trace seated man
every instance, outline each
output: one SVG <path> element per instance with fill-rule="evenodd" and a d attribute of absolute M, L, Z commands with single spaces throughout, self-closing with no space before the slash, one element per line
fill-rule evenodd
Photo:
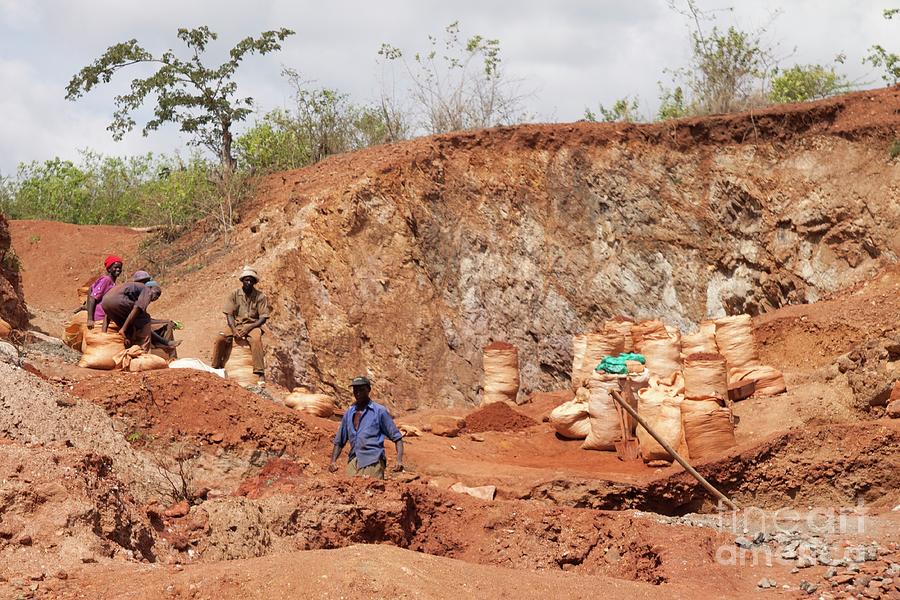
<path fill-rule="evenodd" d="M 257 271 L 245 266 L 239 276 L 242 287 L 234 291 L 227 299 L 224 310 L 230 334 L 220 332 L 214 343 L 212 362 L 212 368 L 223 369 L 235 338 L 248 341 L 252 355 L 254 374 L 259 376 L 261 381 L 265 380 L 264 346 L 262 340 L 262 327 L 270 316 L 267 297 L 254 287 L 258 281 Z"/>

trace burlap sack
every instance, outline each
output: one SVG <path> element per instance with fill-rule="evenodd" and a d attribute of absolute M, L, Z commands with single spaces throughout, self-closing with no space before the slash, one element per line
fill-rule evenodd
<path fill-rule="evenodd" d="M 685 405 L 692 401 L 686 401 L 682 405 L 682 420 L 686 442 L 692 459 L 703 459 L 722 455 L 736 445 L 730 409 L 719 407 L 703 410 L 685 410 Z"/>
<path fill-rule="evenodd" d="M 12 328 L 9 323 L 4 320 L 0 317 L 0 338 L 5 338 L 9 336 L 12 330 Z"/>
<path fill-rule="evenodd" d="M 164 358 L 149 352 L 145 352 L 139 345 L 132 345 L 129 349 L 124 349 L 117 354 L 115 358 L 116 368 L 122 370 L 133 372 L 139 372 L 168 368 L 168 361 Z"/>
<path fill-rule="evenodd" d="M 573 357 L 571 373 L 572 387 L 578 389 L 583 383 L 581 376 L 582 368 L 587 342 L 587 334 L 573 335 L 572 342 L 572 349 Z"/>
<path fill-rule="evenodd" d="M 716 343 L 720 354 L 724 356 L 727 362 L 729 383 L 736 381 L 735 374 L 741 371 L 745 371 L 754 367 L 760 366 L 759 356 L 756 350 L 750 315 L 737 315 L 716 320 Z"/>
<path fill-rule="evenodd" d="M 234 338 L 230 355 L 224 367 L 227 380 L 231 379 L 243 387 L 249 387 L 254 386 L 258 383 L 259 377 L 253 373 L 253 364 L 252 355 L 249 344 L 247 341 Z"/>
<path fill-rule="evenodd" d="M 334 413 L 335 407 L 335 399 L 328 395 L 312 393 L 303 388 L 297 388 L 285 397 L 285 406 L 309 414 L 325 418 L 329 417 Z"/>
<path fill-rule="evenodd" d="M 580 448 L 590 450 L 613 450 L 615 442 L 622 440 L 620 418 L 615 402 L 609 394 L 611 390 L 619 390 L 618 378 L 602 375 L 595 373 L 588 382 L 588 388 L 590 393 L 588 409 L 590 420 L 590 432 Z"/>
<path fill-rule="evenodd" d="M 489 404 L 497 402 L 509 402 L 516 403 L 519 389 L 518 355 L 517 350 L 513 345 L 501 342 L 494 342 L 483 349 L 484 391 L 483 404 Z"/>
<path fill-rule="evenodd" d="M 679 342 L 670 336 L 664 339 L 644 338 L 641 343 L 640 352 L 646 359 L 646 367 L 652 375 L 662 378 L 668 377 L 681 370 L 681 355 Z"/>
<path fill-rule="evenodd" d="M 669 336 L 665 324 L 657 320 L 649 320 L 637 323 L 632 326 L 631 331 L 634 351 L 640 353 L 642 344 L 645 339 L 667 339 Z"/>
<path fill-rule="evenodd" d="M 681 350 L 683 358 L 696 353 L 705 353 L 718 354 L 718 348 L 715 341 L 715 335 L 716 325 L 714 321 L 700 321 L 698 330 L 695 332 L 682 337 L 682 346 Z"/>
<path fill-rule="evenodd" d="M 765 365 L 762 365 L 744 370 L 738 370 L 732 373 L 733 377 L 732 383 L 743 381 L 755 381 L 755 387 L 754 396 L 770 396 L 779 394 L 786 391 L 786 386 L 783 375 L 781 371 L 773 367 Z"/>
<path fill-rule="evenodd" d="M 592 377 L 595 369 L 605 356 L 617 356 L 623 352 L 625 343 L 624 337 L 619 332 L 609 332 L 591 333 L 586 335 L 585 353 L 580 369 L 575 378 L 578 386 Z"/>
<path fill-rule="evenodd" d="M 112 370 L 116 368 L 116 356 L 124 350 L 124 336 L 117 332 L 108 331 L 105 335 L 98 326 L 91 330 L 84 329 L 83 354 L 78 366 L 84 368 L 107 370 Z"/>
<path fill-rule="evenodd" d="M 616 316 L 611 319 L 606 321 L 603 328 L 604 332 L 615 333 L 623 336 L 623 352 L 631 353 L 634 347 L 632 336 L 632 329 L 635 323 L 630 318 L 623 316 Z"/>
<path fill-rule="evenodd" d="M 64 331 L 63 342 L 69 347 L 80 352 L 83 351 L 84 332 L 86 329 L 87 315 L 87 311 L 81 311 L 72 316 Z"/>
<path fill-rule="evenodd" d="M 685 393 L 685 398 L 694 400 L 707 399 L 714 399 L 724 404 L 728 397 L 728 380 L 726 362 L 725 358 L 719 354 L 709 353 L 695 353 L 685 357 L 682 371 L 684 379 Z"/>
<path fill-rule="evenodd" d="M 675 450 L 680 445 L 683 435 L 681 416 L 681 400 L 679 396 L 670 396 L 659 388 L 646 388 L 639 393 L 638 406 L 638 413 L 659 436 Z M 645 462 L 656 460 L 673 460 L 667 451 L 642 426 L 638 425 L 636 432 L 640 444 L 641 456 Z"/>
<path fill-rule="evenodd" d="M 575 398 L 556 407 L 549 415 L 549 421 L 559 435 L 568 439 L 585 439 L 590 432 L 589 405 L 589 398 L 590 394 L 588 388 L 580 387 L 576 393 Z"/>

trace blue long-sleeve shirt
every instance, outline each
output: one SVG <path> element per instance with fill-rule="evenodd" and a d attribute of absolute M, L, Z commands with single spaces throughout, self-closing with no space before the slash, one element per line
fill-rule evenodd
<path fill-rule="evenodd" d="M 384 442 L 385 436 L 395 443 L 402 438 L 402 434 L 396 426 L 385 407 L 370 400 L 360 417 L 358 430 L 353 428 L 353 418 L 357 411 L 356 403 L 345 412 L 334 440 L 334 445 L 342 449 L 349 441 L 350 447 L 348 462 L 355 457 L 357 461 L 357 467 L 362 468 L 379 462 L 384 456 Z"/>

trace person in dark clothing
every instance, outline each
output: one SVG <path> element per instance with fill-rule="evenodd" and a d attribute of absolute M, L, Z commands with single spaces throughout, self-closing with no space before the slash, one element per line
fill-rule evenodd
<path fill-rule="evenodd" d="M 384 479 L 386 464 L 386 458 L 384 450 L 384 438 L 389 438 L 396 444 L 397 462 L 393 470 L 398 472 L 403 470 L 403 458 L 404 448 L 402 435 L 384 406 L 375 402 L 370 399 L 371 383 L 366 377 L 355 377 L 351 383 L 355 402 L 345 413 L 335 437 L 329 471 L 334 472 L 338 470 L 337 461 L 344 446 L 350 444 L 346 473 L 350 476 Z"/>
<path fill-rule="evenodd" d="M 145 284 L 133 282 L 118 285 L 109 290 L 103 297 L 102 304 L 105 315 L 102 331 L 106 334 L 110 320 L 115 322 L 126 339 L 126 346 L 138 345 L 148 352 L 152 343 L 162 348 L 173 348 L 181 342 L 168 342 L 152 332 L 152 320 L 148 312 L 149 304 L 160 297 L 161 289 L 157 283 L 151 280 Z"/>

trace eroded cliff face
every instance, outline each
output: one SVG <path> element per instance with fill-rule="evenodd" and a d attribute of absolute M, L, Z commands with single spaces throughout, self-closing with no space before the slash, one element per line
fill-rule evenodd
<path fill-rule="evenodd" d="M 273 369 L 280 382 L 346 393 L 346 382 L 356 373 L 369 373 L 382 399 L 399 408 L 479 401 L 482 346 L 497 339 L 518 345 L 523 392 L 567 386 L 572 335 L 595 328 L 613 314 L 660 318 L 687 331 L 699 318 L 744 312 L 755 314 L 790 303 L 807 302 L 863 278 L 900 255 L 900 163 L 887 150 L 900 131 L 900 87 L 801 106 L 790 106 L 759 113 L 640 126 L 586 124 L 517 127 L 439 136 L 338 157 L 311 168 L 273 176 L 259 196 L 259 205 L 238 231 L 238 251 L 278 285 L 272 290 Z"/>
<path fill-rule="evenodd" d="M 25 328 L 28 323 L 28 315 L 22 291 L 19 261 L 11 245 L 11 238 L 9 230 L 9 224 L 5 216 L 0 212 L 0 317 L 16 328 Z"/>

